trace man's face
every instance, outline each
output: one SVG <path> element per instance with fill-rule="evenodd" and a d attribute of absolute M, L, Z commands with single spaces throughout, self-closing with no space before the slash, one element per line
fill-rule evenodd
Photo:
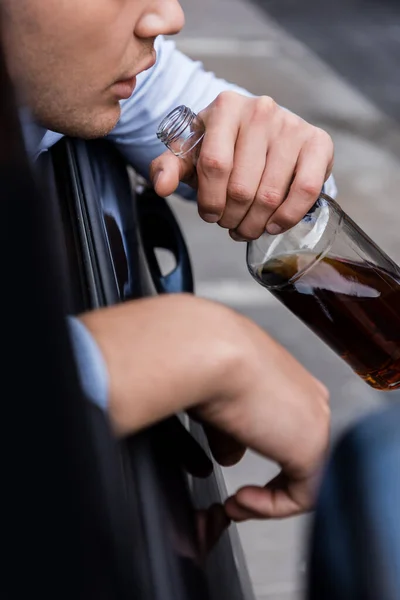
<path fill-rule="evenodd" d="M 68 135 L 91 138 L 106 135 L 116 124 L 120 115 L 119 101 L 130 96 L 135 86 L 134 77 L 154 64 L 155 54 L 153 48 L 154 40 L 159 34 L 175 34 L 183 27 L 184 19 L 178 0 L 0 0 L 2 11 L 2 33 L 11 74 L 16 83 L 23 104 L 28 105 L 37 121 L 48 128 Z"/>

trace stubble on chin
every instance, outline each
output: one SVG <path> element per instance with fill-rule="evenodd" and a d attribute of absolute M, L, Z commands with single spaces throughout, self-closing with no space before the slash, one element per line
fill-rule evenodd
<path fill-rule="evenodd" d="M 52 131 L 71 137 L 86 139 L 94 139 L 106 137 L 115 127 L 119 121 L 121 114 L 121 107 L 118 101 L 108 107 L 79 110 L 80 109 L 67 109 L 63 111 L 58 107 L 54 111 L 48 106 L 42 106 L 32 111 L 35 119 L 40 125 Z"/>

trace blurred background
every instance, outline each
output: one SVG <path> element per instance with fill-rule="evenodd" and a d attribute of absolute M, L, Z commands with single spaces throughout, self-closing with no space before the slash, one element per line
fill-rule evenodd
<path fill-rule="evenodd" d="M 400 212 L 399 208 L 400 158 L 400 2 L 392 0 L 253 0 L 181 0 L 187 19 L 186 27 L 176 39 L 179 48 L 191 57 L 202 61 L 207 69 L 248 89 L 255 94 L 266 94 L 311 122 L 324 128 L 331 134 L 336 146 L 335 175 L 339 190 L 338 202 L 395 260 L 400 261 Z M 250 279 L 245 262 L 245 245 L 232 242 L 226 232 L 218 227 L 205 224 L 198 218 L 196 208 L 176 198 L 170 200 L 183 227 L 192 255 L 198 295 L 222 302 L 249 316 L 276 338 L 330 388 L 333 417 L 333 439 L 352 421 L 386 403 L 398 400 L 398 392 L 387 394 L 375 392 L 355 376 L 348 367 L 267 292 Z M 303 579 L 306 568 L 306 547 L 309 528 L 309 516 L 282 521 L 242 523 L 239 527 L 257 600 L 299 600 L 302 596 Z M 238 467 L 225 470 L 227 486 L 231 491 L 244 483 L 265 483 L 275 472 L 274 467 L 250 453 Z"/>

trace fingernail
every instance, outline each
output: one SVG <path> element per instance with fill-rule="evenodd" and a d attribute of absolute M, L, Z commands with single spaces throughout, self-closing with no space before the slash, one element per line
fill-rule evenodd
<path fill-rule="evenodd" d="M 215 223 L 219 221 L 220 217 L 219 215 L 208 213 L 206 213 L 201 215 L 204 221 L 205 221 L 209 223 Z"/>
<path fill-rule="evenodd" d="M 275 223 L 270 223 L 272 224 L 268 224 L 267 229 L 268 233 L 269 233 L 272 235 L 277 235 L 281 233 L 282 233 L 283 229 L 281 226 Z"/>
<path fill-rule="evenodd" d="M 235 232 L 234 231 L 230 231 L 230 237 L 236 242 L 245 242 L 246 240 L 240 236 Z"/>

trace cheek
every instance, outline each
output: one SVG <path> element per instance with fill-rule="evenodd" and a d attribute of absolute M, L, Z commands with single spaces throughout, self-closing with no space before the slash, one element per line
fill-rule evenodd
<path fill-rule="evenodd" d="M 55 7 L 51 21 L 47 23 L 46 28 L 48 43 L 53 50 L 52 56 L 62 60 L 65 68 L 75 69 L 76 75 L 80 72 L 87 74 L 88 69 L 99 74 L 103 73 L 106 79 L 113 76 L 116 69 L 118 74 L 126 56 L 134 42 L 133 32 L 134 28 L 132 10 L 128 11 L 128 6 L 132 7 L 132 0 L 69 0 L 60 4 L 60 0 L 51 0 Z"/>
<path fill-rule="evenodd" d="M 7 46 L 10 48 L 10 68 L 23 96 L 32 99 L 33 104 L 44 103 L 48 104 L 56 99 L 60 106 L 65 104 L 86 105 L 96 101 L 95 97 L 105 89 L 123 72 L 135 57 L 135 43 L 133 34 L 135 18 L 134 12 L 141 5 L 141 0 L 38 0 L 34 2 L 26 0 L 12 0 L 9 19 L 3 23 Z"/>

